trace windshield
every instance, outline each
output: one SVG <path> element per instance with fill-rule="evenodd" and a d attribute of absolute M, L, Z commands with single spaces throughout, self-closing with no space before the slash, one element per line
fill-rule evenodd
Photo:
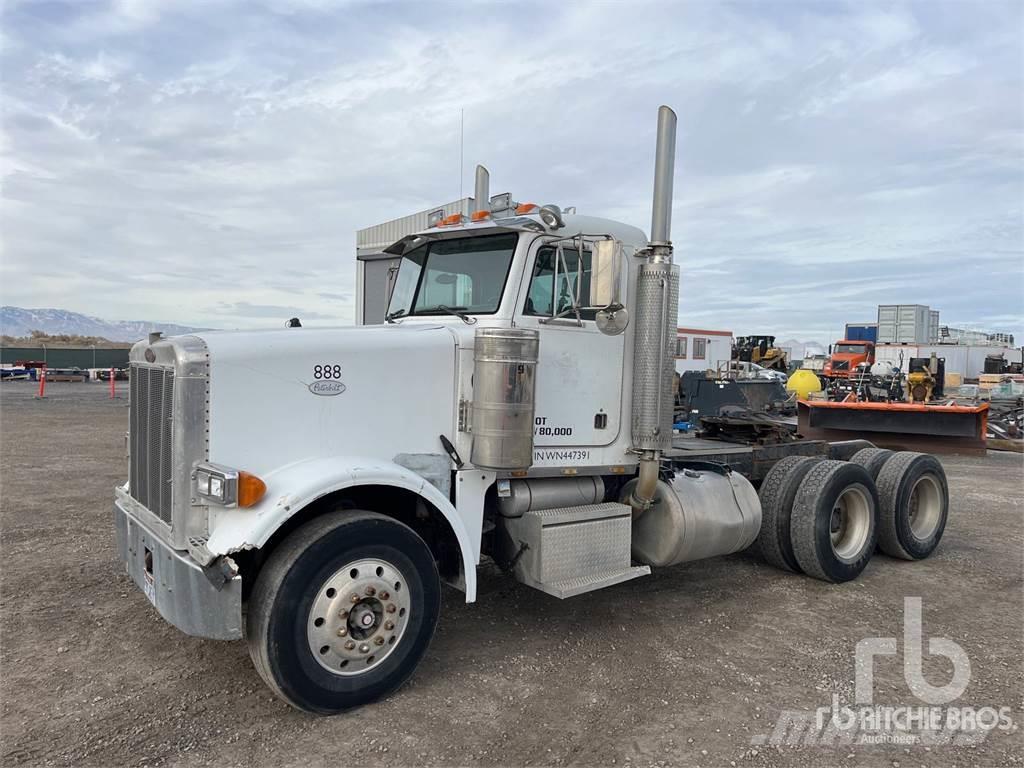
<path fill-rule="evenodd" d="M 836 344 L 834 348 L 834 353 L 843 354 L 866 354 L 866 346 L 857 344 Z"/>
<path fill-rule="evenodd" d="M 393 318 L 410 315 L 448 314 L 452 310 L 475 314 L 493 314 L 498 309 L 518 238 L 516 232 L 429 242 L 403 255 L 387 315 Z"/>

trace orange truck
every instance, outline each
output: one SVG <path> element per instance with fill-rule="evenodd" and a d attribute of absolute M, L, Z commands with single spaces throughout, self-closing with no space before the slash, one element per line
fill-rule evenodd
<path fill-rule="evenodd" d="M 832 347 L 829 359 L 825 364 L 822 373 L 825 378 L 848 378 L 860 363 L 874 364 L 875 358 L 875 346 L 873 342 L 865 340 L 842 340 L 835 343 Z"/>

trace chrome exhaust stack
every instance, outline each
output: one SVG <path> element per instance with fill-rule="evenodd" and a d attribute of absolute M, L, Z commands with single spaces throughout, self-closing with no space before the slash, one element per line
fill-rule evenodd
<path fill-rule="evenodd" d="M 647 262 L 641 265 L 638 275 L 634 346 L 631 447 L 640 455 L 639 480 L 628 499 L 635 518 L 642 515 L 656 499 L 661 452 L 671 447 L 674 399 L 672 388 L 674 360 L 671 350 L 676 335 L 679 270 L 672 262 L 673 251 L 670 239 L 677 116 L 668 106 L 659 108 L 652 216 L 651 240 L 647 250 Z"/>
<path fill-rule="evenodd" d="M 651 246 L 663 246 L 667 248 L 668 261 L 671 262 L 672 251 L 670 238 L 673 194 L 677 115 L 668 106 L 660 106 L 658 115 L 657 138 L 651 233 Z"/>

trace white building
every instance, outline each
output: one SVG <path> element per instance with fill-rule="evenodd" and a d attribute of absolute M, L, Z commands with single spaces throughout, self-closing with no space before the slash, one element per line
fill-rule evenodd
<path fill-rule="evenodd" d="M 440 209 L 445 217 L 458 212 L 467 217 L 474 209 L 473 198 L 467 197 L 446 204 L 358 230 L 357 235 L 357 287 L 355 324 L 383 324 L 401 257 L 385 253 L 384 249 L 407 235 L 424 230 L 429 226 L 429 215 Z"/>
<path fill-rule="evenodd" d="M 966 380 L 976 380 L 984 371 L 986 357 L 992 355 L 1002 355 L 1008 363 L 1024 361 L 1024 349 L 990 344 L 981 345 L 967 344 L 931 344 L 927 345 L 899 344 L 880 344 L 876 346 L 875 361 L 885 361 L 907 373 L 911 358 L 927 358 L 933 354 L 945 360 L 944 368 L 946 373 L 956 373 Z"/>
<path fill-rule="evenodd" d="M 731 359 L 733 340 L 732 331 L 699 329 L 683 327 L 677 327 L 677 334 L 675 356 L 676 371 L 681 374 L 686 371 L 720 370 Z"/>

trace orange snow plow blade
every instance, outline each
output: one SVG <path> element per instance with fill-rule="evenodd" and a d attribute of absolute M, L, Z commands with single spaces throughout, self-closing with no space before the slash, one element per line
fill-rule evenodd
<path fill-rule="evenodd" d="M 798 433 L 806 439 L 845 440 L 857 437 L 866 439 L 879 446 L 896 450 L 914 450 L 935 453 L 977 454 L 986 451 L 986 435 L 989 404 L 971 406 L 947 404 L 807 401 L 802 399 L 798 403 Z"/>

